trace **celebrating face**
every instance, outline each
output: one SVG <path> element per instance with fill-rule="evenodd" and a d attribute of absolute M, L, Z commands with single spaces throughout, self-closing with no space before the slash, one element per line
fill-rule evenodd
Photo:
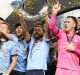
<path fill-rule="evenodd" d="M 67 31 L 67 32 L 72 30 L 73 28 L 75 30 L 76 25 L 75 21 L 71 18 L 69 16 L 69 19 L 68 17 L 64 23 L 64 30 Z"/>
<path fill-rule="evenodd" d="M 23 36 L 23 30 L 21 26 L 17 26 L 16 31 L 16 33 L 18 37 Z"/>
<path fill-rule="evenodd" d="M 6 22 L 2 22 L 4 23 L 0 23 L 0 37 L 5 37 L 3 34 L 3 33 L 8 34 L 10 33 L 10 28 L 8 23 Z"/>
<path fill-rule="evenodd" d="M 34 38 L 37 40 L 41 39 L 43 35 L 43 29 L 40 27 L 35 27 L 34 30 Z"/>
<path fill-rule="evenodd" d="M 4 22 L 5 23 L 1 23 L 0 26 L 0 31 L 4 32 L 5 33 L 10 33 L 10 30 L 8 24 Z"/>

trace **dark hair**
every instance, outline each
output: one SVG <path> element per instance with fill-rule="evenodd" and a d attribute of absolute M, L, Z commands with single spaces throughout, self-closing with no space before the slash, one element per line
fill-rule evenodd
<path fill-rule="evenodd" d="M 52 38 L 49 40 L 53 42 L 51 43 L 57 42 L 57 39 L 56 38 Z"/>
<path fill-rule="evenodd" d="M 22 24 L 18 23 L 15 25 L 15 28 L 17 28 L 18 26 L 22 26 L 20 25 Z"/>
<path fill-rule="evenodd" d="M 1 16 L 0 19 L 0 20 L 5 21 Z"/>
<path fill-rule="evenodd" d="M 77 28 L 77 21 L 76 17 L 72 16 L 68 16 L 67 18 L 72 18 L 76 25 L 75 30 L 76 32 Z"/>
<path fill-rule="evenodd" d="M 80 17 L 76 18 L 79 19 L 80 19 Z"/>
<path fill-rule="evenodd" d="M 42 31 L 45 31 L 42 23 L 41 22 L 37 22 L 34 24 L 34 28 L 36 27 L 40 27 L 44 30 Z"/>

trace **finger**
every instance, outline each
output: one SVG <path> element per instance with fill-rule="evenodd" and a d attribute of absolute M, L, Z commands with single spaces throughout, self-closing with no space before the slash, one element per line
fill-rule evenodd
<path fill-rule="evenodd" d="M 57 7 L 61 7 L 61 4 L 57 3 Z"/>
<path fill-rule="evenodd" d="M 19 16 L 22 16 L 22 13 L 18 13 Z"/>
<path fill-rule="evenodd" d="M 59 3 L 57 1 L 56 7 L 60 6 L 59 5 Z"/>
<path fill-rule="evenodd" d="M 57 5 L 61 4 L 59 3 L 61 2 L 57 1 Z"/>
<path fill-rule="evenodd" d="M 60 4 L 57 6 L 61 8 L 62 4 Z"/>

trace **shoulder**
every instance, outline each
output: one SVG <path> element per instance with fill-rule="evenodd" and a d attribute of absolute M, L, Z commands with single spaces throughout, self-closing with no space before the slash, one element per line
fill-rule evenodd
<path fill-rule="evenodd" d="M 80 40 L 80 35 L 76 34 L 75 33 L 75 37 Z"/>
<path fill-rule="evenodd" d="M 16 42 L 18 41 L 18 36 L 17 38 L 16 34 L 11 34 L 13 41 Z"/>
<path fill-rule="evenodd" d="M 13 41 L 9 40 L 10 41 L 6 41 L 3 45 L 3 47 L 9 50 L 16 48 L 16 45 Z"/>
<path fill-rule="evenodd" d="M 5 43 L 11 46 L 13 46 L 17 44 L 13 41 L 10 40 Z"/>

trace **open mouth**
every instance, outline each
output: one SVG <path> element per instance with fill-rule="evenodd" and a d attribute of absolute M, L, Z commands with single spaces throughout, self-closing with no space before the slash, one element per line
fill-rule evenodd
<path fill-rule="evenodd" d="M 38 36 L 40 34 L 35 34 L 33 35 Z"/>
<path fill-rule="evenodd" d="M 67 27 L 65 24 L 64 28 L 66 29 Z"/>
<path fill-rule="evenodd" d="M 22 32 L 19 31 L 16 33 L 20 34 Z"/>
<path fill-rule="evenodd" d="M 39 34 L 37 33 L 34 34 L 35 36 L 39 36 Z"/>

